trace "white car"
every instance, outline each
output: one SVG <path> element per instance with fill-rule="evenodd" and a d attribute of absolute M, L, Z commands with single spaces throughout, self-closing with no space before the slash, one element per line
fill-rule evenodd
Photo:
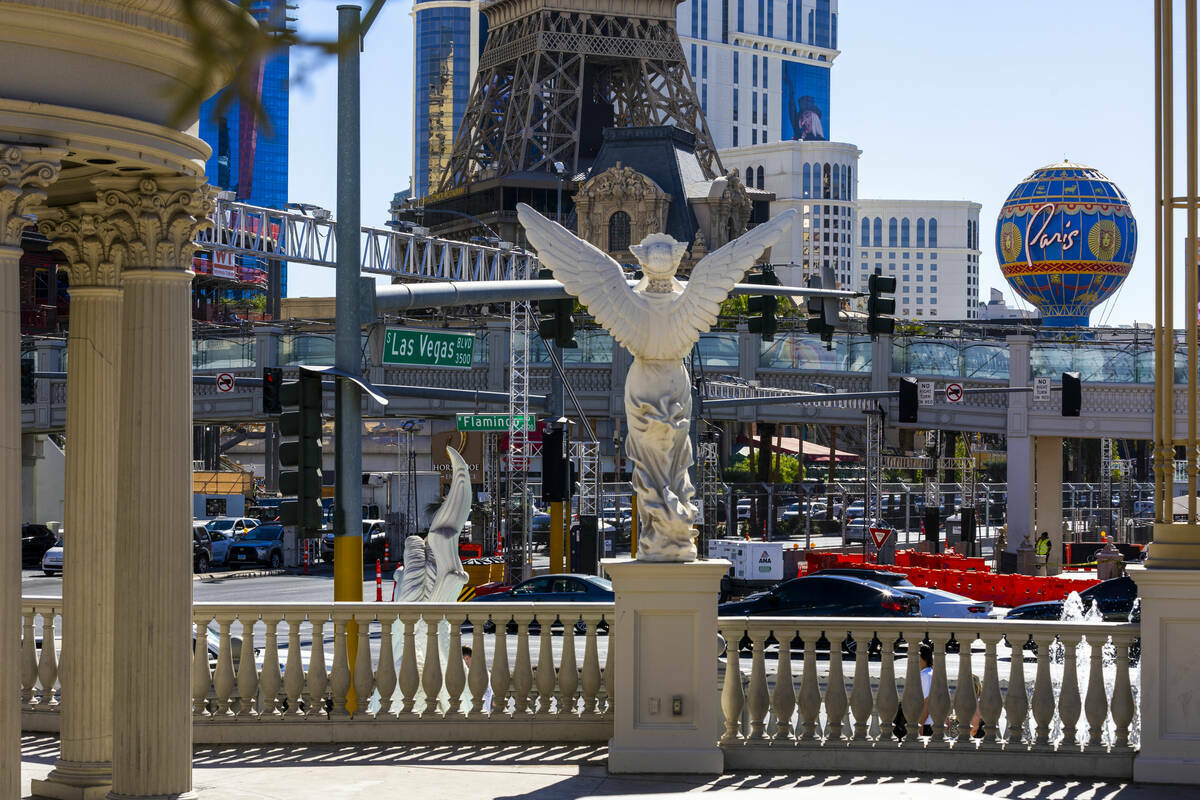
<path fill-rule="evenodd" d="M 904 586 L 897 589 L 904 592 L 917 595 L 921 600 L 921 616 L 933 618 L 988 618 L 994 604 L 990 601 L 978 601 L 949 591 L 913 586 Z"/>
<path fill-rule="evenodd" d="M 248 532 L 259 526 L 260 522 L 256 519 L 247 517 L 231 518 L 227 517 L 210 520 L 205 524 L 210 534 L 221 533 L 235 541 L 241 538 Z"/>
<path fill-rule="evenodd" d="M 861 518 L 856 519 L 852 519 L 846 524 L 845 531 L 845 541 L 865 542 L 868 534 L 868 527 L 866 521 Z"/>
<path fill-rule="evenodd" d="M 233 536 L 229 530 L 217 530 L 209 526 L 211 522 L 216 521 L 194 520 L 193 525 L 203 527 L 208 530 L 211 546 L 213 564 L 225 564 L 228 549 L 233 540 Z"/>
<path fill-rule="evenodd" d="M 45 575 L 48 576 L 61 575 L 63 571 L 63 540 L 60 538 L 55 545 L 48 550 L 44 555 L 42 561 L 42 568 Z"/>

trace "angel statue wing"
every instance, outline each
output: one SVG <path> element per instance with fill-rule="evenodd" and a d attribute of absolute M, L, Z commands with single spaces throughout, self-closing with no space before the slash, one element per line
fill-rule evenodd
<path fill-rule="evenodd" d="M 797 213 L 795 209 L 788 209 L 702 258 L 693 268 L 685 289 L 676 301 L 672 317 L 678 323 L 672 335 L 688 338 L 693 343 L 698 334 L 708 331 L 717 321 L 721 304 L 729 295 L 735 284 L 741 281 L 749 267 L 790 228 Z"/>
<path fill-rule="evenodd" d="M 402 602 L 428 601 L 435 602 L 455 602 L 468 578 L 458 554 L 458 538 L 470 512 L 471 500 L 471 487 L 469 467 L 455 448 L 447 447 L 447 453 L 452 465 L 451 488 L 431 523 L 427 539 L 416 536 L 407 537 L 404 548 L 404 567 L 398 591 L 398 600 Z"/>
<path fill-rule="evenodd" d="M 519 219 L 526 231 L 527 238 L 537 251 L 539 261 L 553 272 L 554 277 L 588 309 L 589 313 L 623 345 L 630 346 L 629 336 L 643 328 L 638 322 L 644 317 L 644 303 L 630 288 L 619 264 L 604 252 L 576 236 L 559 224 L 545 217 L 525 203 L 518 203 L 517 210 Z"/>

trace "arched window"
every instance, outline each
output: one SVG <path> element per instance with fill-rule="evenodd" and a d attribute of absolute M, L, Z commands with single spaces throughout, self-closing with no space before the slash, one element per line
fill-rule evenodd
<path fill-rule="evenodd" d="M 908 218 L 904 218 L 901 223 L 901 247 L 910 247 L 910 222 Z"/>
<path fill-rule="evenodd" d="M 609 218 L 608 233 L 608 251 L 613 252 L 625 251 L 629 249 L 631 242 L 631 220 L 628 214 L 622 211 L 617 211 Z"/>
<path fill-rule="evenodd" d="M 876 247 L 882 247 L 882 218 L 876 216 L 873 223 L 873 245 Z"/>
<path fill-rule="evenodd" d="M 898 224 L 896 218 L 892 217 L 889 221 L 888 246 L 894 247 L 897 246 L 898 236 Z"/>
<path fill-rule="evenodd" d="M 925 220 L 922 218 L 918 218 L 916 228 L 916 245 L 919 249 L 925 247 Z"/>
<path fill-rule="evenodd" d="M 809 163 L 805 163 L 803 166 L 803 197 L 808 198 L 812 196 L 811 192 L 812 188 L 811 183 L 811 167 Z"/>
<path fill-rule="evenodd" d="M 828 162 L 823 165 L 823 199 L 831 199 L 832 183 L 831 166 Z"/>
<path fill-rule="evenodd" d="M 937 220 L 934 218 L 930 218 L 928 228 L 929 247 L 934 248 L 938 248 L 937 233 Z"/>
<path fill-rule="evenodd" d="M 848 166 L 846 169 L 847 190 L 845 199 L 850 200 L 856 199 L 852 195 L 854 194 L 853 189 L 854 188 L 852 172 L 852 168 Z"/>
<path fill-rule="evenodd" d="M 747 187 L 754 188 L 755 184 L 755 170 L 754 166 L 748 166 L 745 173 L 745 177 L 744 181 Z"/>
<path fill-rule="evenodd" d="M 870 226 L 869 218 L 865 217 L 861 220 L 861 246 L 865 247 L 869 246 L 870 242 L 869 234 Z"/>
<path fill-rule="evenodd" d="M 757 186 L 760 190 L 765 188 L 764 171 L 763 165 L 757 168 Z"/>
<path fill-rule="evenodd" d="M 840 165 L 834 164 L 832 167 L 833 180 L 832 193 L 832 199 L 841 199 L 841 169 Z"/>

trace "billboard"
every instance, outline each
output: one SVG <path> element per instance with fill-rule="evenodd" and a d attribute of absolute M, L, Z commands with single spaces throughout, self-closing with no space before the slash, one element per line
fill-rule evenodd
<path fill-rule="evenodd" d="M 830 76 L 829 67 L 784 61 L 782 65 L 782 99 L 780 140 L 815 140 L 828 141 L 830 137 Z"/>

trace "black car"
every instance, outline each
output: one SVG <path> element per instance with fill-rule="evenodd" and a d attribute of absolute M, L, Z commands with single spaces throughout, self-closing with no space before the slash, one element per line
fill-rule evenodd
<path fill-rule="evenodd" d="M 209 566 L 213 560 L 211 535 L 203 525 L 193 525 L 193 566 L 194 572 L 200 574 L 208 572 Z"/>
<path fill-rule="evenodd" d="M 387 533 L 386 522 L 382 520 L 363 519 L 362 535 L 363 539 L 362 549 L 364 563 L 371 562 L 384 559 L 388 537 Z M 333 563 L 334 557 L 334 543 L 335 535 L 330 532 L 322 535 L 319 546 L 319 555 L 325 563 Z"/>
<path fill-rule="evenodd" d="M 23 566 L 36 565 L 40 564 L 45 553 L 57 543 L 57 537 L 47 526 L 40 524 L 23 524 L 21 532 L 21 558 Z"/>
<path fill-rule="evenodd" d="M 851 617 L 893 617 L 916 616 L 920 614 L 920 598 L 875 582 L 851 577 L 831 575 L 812 575 L 787 580 L 762 593 L 756 594 L 739 601 L 723 603 L 717 608 L 720 616 L 808 616 Z"/>
<path fill-rule="evenodd" d="M 820 570 L 812 574 L 822 576 L 851 577 L 883 584 L 890 587 L 915 587 L 904 573 L 880 571 L 861 568 L 845 567 L 840 567 Z"/>
<path fill-rule="evenodd" d="M 230 545 L 226 558 L 226 564 L 235 568 L 245 566 L 266 565 L 273 569 L 279 569 L 283 563 L 283 526 L 275 523 L 267 523 L 251 530 L 241 539 Z"/>
<path fill-rule="evenodd" d="M 556 574 L 530 578 L 506 591 L 474 597 L 472 602 L 593 602 L 611 603 L 615 600 L 611 582 L 605 579 L 594 576 L 581 574 Z"/>
<path fill-rule="evenodd" d="M 1128 575 L 1102 581 L 1079 593 L 1085 612 L 1094 603 L 1105 621 L 1129 622 L 1137 599 L 1137 585 Z M 1058 600 L 1031 603 L 1019 606 L 1008 612 L 1005 619 L 1061 620 L 1065 601 Z"/>

